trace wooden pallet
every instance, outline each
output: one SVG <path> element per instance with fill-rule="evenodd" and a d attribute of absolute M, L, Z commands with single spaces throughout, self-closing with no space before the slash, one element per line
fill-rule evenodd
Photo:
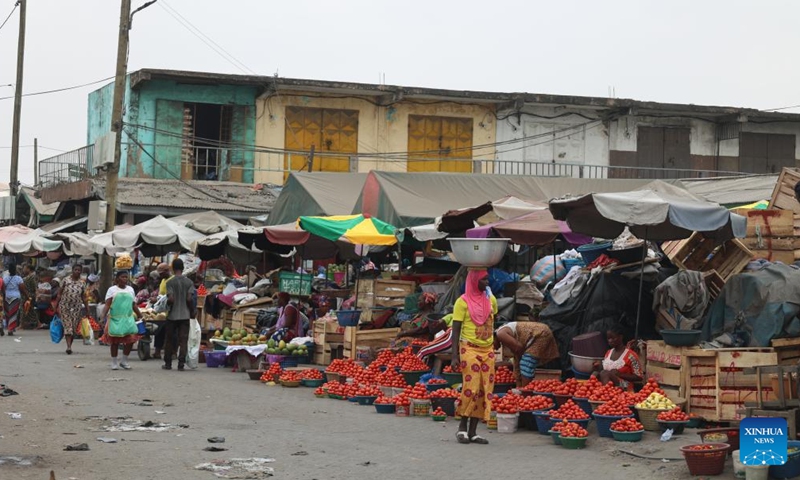
<path fill-rule="evenodd" d="M 778 354 L 778 365 L 796 365 L 800 364 L 800 338 L 783 338 L 772 340 L 771 344 Z"/>
<path fill-rule="evenodd" d="M 746 217 L 747 221 L 747 237 L 740 241 L 753 252 L 754 257 L 768 260 L 773 262 L 794 263 L 795 250 L 800 249 L 800 239 L 795 237 L 794 214 L 791 210 L 770 209 L 766 210 L 747 210 L 739 209 L 734 212 Z"/>
<path fill-rule="evenodd" d="M 800 180 L 800 170 L 793 168 L 783 168 L 779 176 L 778 181 L 772 195 L 769 205 L 769 209 L 774 209 L 788 210 L 792 211 L 796 214 L 800 214 L 800 205 L 795 198 L 794 187 Z"/>
<path fill-rule="evenodd" d="M 736 239 L 730 240 L 718 246 L 714 240 L 709 239 L 696 232 L 687 239 L 677 241 L 663 242 L 662 248 L 667 256 L 678 268 L 704 272 L 715 270 L 722 280 L 726 281 L 732 276 L 741 272 L 753 257 L 752 252 L 740 241 Z"/>
<path fill-rule="evenodd" d="M 344 357 L 355 359 L 358 347 L 366 347 L 375 350 L 389 347 L 392 340 L 396 338 L 397 334 L 400 332 L 400 328 L 389 328 L 370 330 L 360 330 L 356 327 L 346 327 L 344 335 Z"/>

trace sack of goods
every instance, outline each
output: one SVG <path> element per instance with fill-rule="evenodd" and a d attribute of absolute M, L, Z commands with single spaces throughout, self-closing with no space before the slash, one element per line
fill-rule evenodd
<path fill-rule="evenodd" d="M 115 269 L 120 270 L 129 270 L 133 268 L 133 261 L 129 253 L 122 253 L 117 256 L 115 262 Z"/>

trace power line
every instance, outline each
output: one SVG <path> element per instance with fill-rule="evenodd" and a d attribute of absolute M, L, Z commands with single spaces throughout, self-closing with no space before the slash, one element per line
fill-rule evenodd
<path fill-rule="evenodd" d="M 36 96 L 62 92 L 86 87 L 111 80 L 116 77 L 112 76 L 106 78 L 83 84 L 43 91 L 38 92 L 26 93 L 22 95 L 23 97 Z M 6 100 L 14 98 L 13 96 L 8 96 L 4 97 L 0 97 L 0 100 Z"/>
<path fill-rule="evenodd" d="M 19 5 L 19 1 L 17 1 L 9 14 L 5 19 L 0 26 L 0 31 L 4 27 L 13 14 L 16 10 Z"/>
<path fill-rule="evenodd" d="M 800 105 L 791 105 L 793 106 L 779 107 L 780 108 L 765 109 L 760 111 L 767 112 L 774 112 L 778 111 L 791 109 L 796 108 L 800 108 Z"/>
<path fill-rule="evenodd" d="M 41 149 L 50 150 L 62 153 L 66 153 L 68 151 L 66 150 L 49 147 L 44 146 L 40 144 L 39 143 L 38 148 Z M 31 144 L 32 145 L 20 145 L 19 148 L 32 148 L 35 146 Z M 0 146 L 0 149 L 10 149 L 13 147 L 7 146 Z"/>
<path fill-rule="evenodd" d="M 194 190 L 222 203 L 237 206 L 252 211 L 257 211 L 257 207 L 239 204 L 212 194 L 205 190 L 195 186 L 187 182 L 178 175 L 174 174 L 167 166 L 161 163 L 151 154 L 143 146 L 129 131 L 126 131 L 129 139 L 156 164 L 162 168 L 171 176 L 175 179 Z"/>

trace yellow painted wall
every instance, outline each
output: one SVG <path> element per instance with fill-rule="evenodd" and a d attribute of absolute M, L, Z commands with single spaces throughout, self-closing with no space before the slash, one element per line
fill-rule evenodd
<path fill-rule="evenodd" d="M 469 117 L 473 119 L 473 146 L 495 143 L 495 117 L 491 106 L 467 105 L 451 103 L 441 103 L 426 105 L 404 101 L 389 107 L 381 107 L 364 100 L 352 98 L 315 98 L 312 94 L 303 97 L 301 92 L 282 92 L 269 98 L 257 100 L 256 127 L 256 145 L 283 150 L 285 144 L 286 124 L 284 114 L 286 105 L 325 108 L 359 110 L 358 151 L 361 158 L 358 164 L 358 172 L 367 172 L 371 170 L 406 172 L 406 162 L 401 160 L 370 159 L 362 157 L 386 152 L 406 152 L 408 148 L 408 115 L 432 115 L 448 117 Z M 282 184 L 284 179 L 283 170 L 284 154 L 256 152 L 254 178 L 256 183 L 271 183 Z M 474 149 L 473 160 L 490 160 L 494 158 L 494 148 Z"/>

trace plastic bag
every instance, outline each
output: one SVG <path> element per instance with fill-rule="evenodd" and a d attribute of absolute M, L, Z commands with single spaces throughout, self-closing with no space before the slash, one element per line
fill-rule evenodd
<path fill-rule="evenodd" d="M 198 367 L 199 359 L 199 354 L 202 332 L 199 322 L 195 319 L 190 319 L 190 325 L 187 347 L 186 365 L 191 369 L 195 369 Z"/>
<path fill-rule="evenodd" d="M 168 312 L 169 308 L 168 299 L 167 295 L 160 295 L 157 300 L 152 309 L 157 313 L 161 313 Z"/>
<path fill-rule="evenodd" d="M 90 321 L 88 317 L 84 317 L 81 321 L 80 330 L 84 345 L 94 345 L 94 332 L 91 326 Z"/>
<path fill-rule="evenodd" d="M 64 335 L 64 331 L 63 324 L 60 318 L 57 315 L 52 318 L 50 325 L 50 334 L 52 342 L 58 344 L 63 339 Z"/>

